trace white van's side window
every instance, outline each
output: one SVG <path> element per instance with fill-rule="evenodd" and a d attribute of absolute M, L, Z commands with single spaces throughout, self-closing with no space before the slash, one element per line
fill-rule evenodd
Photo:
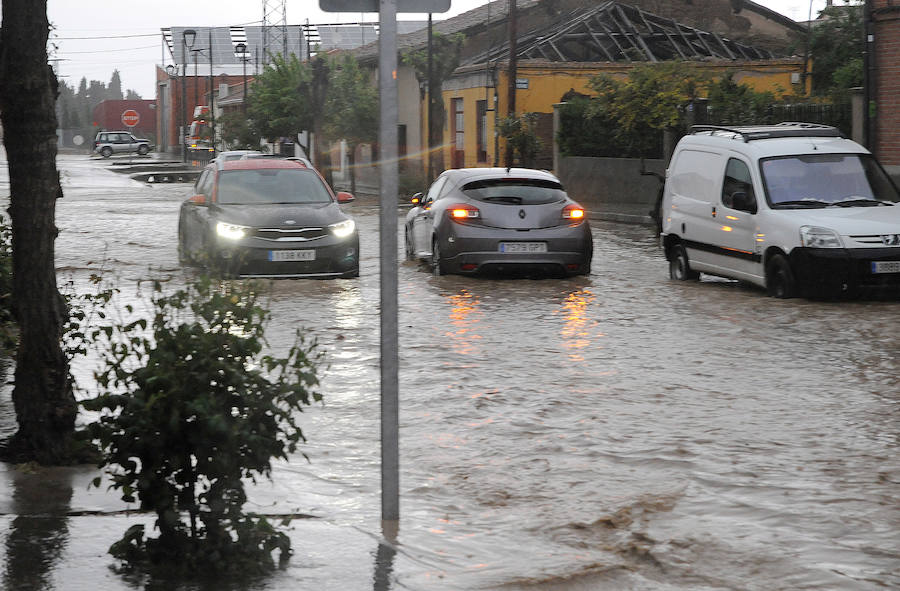
<path fill-rule="evenodd" d="M 756 201 L 749 167 L 744 161 L 734 158 L 730 158 L 726 166 L 721 197 L 723 205 L 738 210 L 756 212 Z"/>

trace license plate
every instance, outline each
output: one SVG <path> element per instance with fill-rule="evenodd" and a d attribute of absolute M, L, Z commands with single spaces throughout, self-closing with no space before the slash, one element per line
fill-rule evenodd
<path fill-rule="evenodd" d="M 499 245 L 499 251 L 505 253 L 547 253 L 547 244 L 544 242 L 501 242 Z"/>
<path fill-rule="evenodd" d="M 900 261 L 880 261 L 871 263 L 871 271 L 873 274 L 894 273 L 900 273 Z"/>
<path fill-rule="evenodd" d="M 307 249 L 305 250 L 283 250 L 269 251 L 268 258 L 269 261 L 278 262 L 303 261 L 313 261 L 316 257 L 316 251 L 311 249 Z"/>

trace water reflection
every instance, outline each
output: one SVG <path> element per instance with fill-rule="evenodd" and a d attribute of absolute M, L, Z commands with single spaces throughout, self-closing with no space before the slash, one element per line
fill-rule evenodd
<path fill-rule="evenodd" d="M 462 289 L 456 294 L 450 295 L 448 298 L 452 307 L 449 316 L 449 330 L 445 334 L 448 338 L 451 349 L 461 355 L 471 356 L 479 353 L 478 342 L 482 337 L 474 331 L 476 326 L 481 320 L 482 314 L 480 307 L 480 299 L 467 289 Z"/>
<path fill-rule="evenodd" d="M 375 558 L 375 569 L 373 577 L 373 591 L 390 591 L 391 587 L 391 578 L 394 567 L 394 559 L 396 555 L 396 548 L 398 529 L 399 531 L 398 523 L 394 521 L 383 521 L 382 526 L 383 538 L 378 547 Z"/>
<path fill-rule="evenodd" d="M 568 352 L 569 359 L 574 362 L 585 362 L 584 351 L 592 344 L 591 339 L 592 333 L 590 329 L 598 323 L 588 318 L 588 309 L 595 299 L 594 294 L 588 289 L 582 289 L 571 293 L 565 299 L 562 312 L 566 321 L 560 332 L 563 340 L 563 345 Z M 603 333 L 595 336 L 603 337 Z"/>
<path fill-rule="evenodd" d="M 32 472 L 23 472 L 21 468 L 10 475 L 13 487 L 12 512 L 18 516 L 12 522 L 6 541 L 6 566 L 3 578 L 3 589 L 22 591 L 48 591 L 55 588 L 52 583 L 53 570 L 67 546 L 69 538 L 69 511 L 73 493 L 71 472 L 66 469 L 47 469 L 39 468 Z"/>

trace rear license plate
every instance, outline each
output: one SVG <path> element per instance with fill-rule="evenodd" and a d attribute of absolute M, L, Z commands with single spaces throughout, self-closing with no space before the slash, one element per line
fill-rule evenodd
<path fill-rule="evenodd" d="M 544 242 L 501 242 L 499 245 L 499 251 L 503 253 L 547 253 L 547 244 Z"/>
<path fill-rule="evenodd" d="M 268 260 L 274 262 L 307 261 L 313 261 L 316 257 L 316 251 L 311 249 L 307 249 L 305 250 L 285 250 L 269 251 L 268 256 Z"/>
<path fill-rule="evenodd" d="M 894 273 L 900 273 L 900 261 L 880 261 L 871 263 L 871 271 L 873 274 Z"/>

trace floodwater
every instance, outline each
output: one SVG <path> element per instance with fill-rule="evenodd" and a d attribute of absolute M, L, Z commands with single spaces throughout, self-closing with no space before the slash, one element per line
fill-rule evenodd
<path fill-rule="evenodd" d="M 396 548 L 375 589 L 450 590 L 875 590 L 900 588 L 900 462 L 898 458 L 900 303 L 889 301 L 831 302 L 771 299 L 757 289 L 724 280 L 672 283 L 650 228 L 593 221 L 595 252 L 591 276 L 573 279 L 482 279 L 433 275 L 415 263 L 399 264 L 401 519 Z M 321 381 L 325 402 L 304 412 L 305 454 L 275 466 L 272 483 L 263 482 L 252 490 L 250 508 L 261 513 L 304 512 L 372 536 L 373 561 L 380 530 L 378 207 L 361 201 L 346 207 L 359 223 L 363 255 L 360 279 L 269 281 L 272 321 L 267 337 L 275 352 L 288 348 L 298 327 L 316 338 L 329 360 Z M 59 280 L 84 288 L 89 274 L 102 269 L 129 296 L 142 278 L 163 277 L 175 288 L 191 274 L 178 265 L 175 242 L 178 205 L 190 192 L 189 185 L 141 185 L 109 171 L 108 163 L 77 156 L 62 156 L 65 197 L 57 204 Z M 6 524 L 5 580 L 11 581 L 28 542 L 52 555 L 72 525 L 43 522 L 30 541 L 13 525 Z M 304 580 L 304 561 L 332 561 L 340 572 L 340 548 L 331 556 L 300 547 L 290 568 L 260 589 L 356 589 L 341 583 Z M 137 585 L 106 572 L 109 556 L 69 548 L 84 562 L 81 589 L 133 589 Z M 96 519 L 97 538 L 108 545 L 128 526 Z M 69 589 L 45 567 L 42 589 Z M 74 368 L 82 383 L 90 379 L 89 361 Z M 84 495 L 81 481 L 72 486 L 75 496 Z"/>

